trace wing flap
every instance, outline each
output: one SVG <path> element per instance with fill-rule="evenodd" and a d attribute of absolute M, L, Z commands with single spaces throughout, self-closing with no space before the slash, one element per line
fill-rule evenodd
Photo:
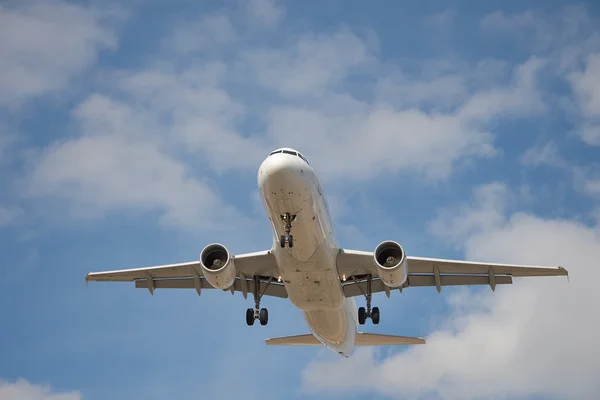
<path fill-rule="evenodd" d="M 188 262 L 173 264 L 129 269 L 98 272 L 91 272 L 86 275 L 86 281 L 122 281 L 120 282 L 134 281 L 138 279 L 145 279 L 149 273 L 154 278 L 174 278 L 191 277 L 193 268 L 201 274 L 200 264 L 198 260 L 194 262 Z"/>
<path fill-rule="evenodd" d="M 490 285 L 494 291 L 496 284 L 513 284 L 512 277 L 568 276 L 568 271 L 562 267 L 552 267 L 510 264 L 489 263 L 418 257 L 407 257 L 408 271 L 407 281 L 401 288 L 416 286 L 436 286 L 439 292 L 442 286 L 475 285 Z M 379 280 L 372 252 L 344 249 L 340 249 L 337 258 L 338 273 L 342 279 L 344 291 L 347 297 L 352 297 L 366 294 L 367 278 L 372 276 L 372 293 L 385 291 L 388 295 L 391 289 Z"/>
<path fill-rule="evenodd" d="M 481 276 L 441 275 L 440 280 L 441 286 L 481 285 L 490 285 L 489 276 Z M 434 275 L 409 275 L 407 281 L 402 287 L 403 289 L 409 287 L 415 287 L 436 286 Z M 367 293 L 367 281 L 364 279 L 353 282 L 349 282 L 343 285 L 343 290 L 346 297 L 354 297 L 363 295 Z M 386 289 L 385 284 L 378 278 L 372 278 L 371 289 L 372 293 L 384 292 Z M 495 285 L 508 284 L 513 284 L 511 276 L 495 276 Z"/>
<path fill-rule="evenodd" d="M 175 279 L 153 280 L 154 289 L 196 289 L 195 283 L 193 278 L 183 278 L 181 279 Z M 272 282 L 268 283 L 261 279 L 260 284 L 259 292 L 266 296 L 282 298 L 287 298 L 288 296 L 284 285 L 277 282 Z M 135 281 L 135 288 L 141 288 L 148 289 L 148 281 L 145 279 Z M 243 292 L 243 290 L 241 278 L 237 278 L 233 286 L 235 292 Z M 200 278 L 201 289 L 215 289 L 212 285 L 203 278 Z M 246 279 L 248 287 L 253 288 L 253 279 Z"/>
<path fill-rule="evenodd" d="M 441 274 L 455 274 L 474 275 L 478 274 L 485 275 L 489 274 L 490 268 L 497 275 L 509 275 L 519 277 L 548 276 L 568 275 L 568 272 L 562 267 L 551 267 L 511 264 L 487 263 L 429 258 L 415 257 L 407 257 L 410 274 L 433 274 L 436 266 Z"/>
<path fill-rule="evenodd" d="M 199 261 L 192 261 L 180 263 L 138 268 L 98 272 L 91 272 L 86 275 L 86 281 L 133 281 L 141 279 L 146 279 L 149 275 L 155 279 L 188 278 L 192 278 L 197 275 L 203 276 Z M 274 255 L 269 251 L 261 251 L 259 252 L 249 253 L 233 256 L 237 271 L 250 278 L 255 275 L 277 277 L 277 265 Z"/>
<path fill-rule="evenodd" d="M 91 272 L 86 275 L 86 281 L 135 282 L 135 288 L 147 288 L 152 295 L 155 288 L 170 288 L 175 289 L 194 288 L 199 294 L 202 289 L 214 289 L 204 278 L 199 260 L 181 263 L 139 268 L 98 272 Z M 254 284 L 253 277 L 258 279 L 260 287 L 260 292 L 268 296 L 287 298 L 285 287 L 277 282 L 278 273 L 276 260 L 270 250 L 256 252 L 237 255 L 233 256 L 237 273 L 236 280 L 233 287 L 233 291 L 241 291 L 245 297 L 254 290 Z"/>

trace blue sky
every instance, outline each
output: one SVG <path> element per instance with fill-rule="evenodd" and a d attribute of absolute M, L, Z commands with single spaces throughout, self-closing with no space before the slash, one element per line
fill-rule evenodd
<path fill-rule="evenodd" d="M 533 1 L 480 2 L 334 1 L 180 1 L 80 2 L 27 0 L 5 2 L 0 8 L 0 360 L 0 398 L 14 400 L 144 399 L 225 397 L 288 398 L 523 399 L 591 399 L 600 396 L 600 347 L 595 336 L 600 300 L 593 285 L 599 277 L 600 234 L 600 7 L 595 2 Z M 271 231 L 257 194 L 256 169 L 270 150 L 284 145 L 301 150 L 322 177 L 342 247 L 371 251 L 381 240 L 398 240 L 410 255 L 565 266 L 571 273 L 570 284 L 562 279 L 517 280 L 509 287 L 444 289 L 439 296 L 434 288 L 416 288 L 373 299 L 382 312 L 382 323 L 364 330 L 427 337 L 426 347 L 363 349 L 347 360 L 323 349 L 265 347 L 263 338 L 307 332 L 299 311 L 286 301 L 265 299 L 271 317 L 268 327 L 246 327 L 243 314 L 252 301 L 226 293 L 158 290 L 153 296 L 128 284 L 84 283 L 86 272 L 195 260 L 208 242 L 222 242 L 234 253 L 262 250 L 272 245 Z"/>

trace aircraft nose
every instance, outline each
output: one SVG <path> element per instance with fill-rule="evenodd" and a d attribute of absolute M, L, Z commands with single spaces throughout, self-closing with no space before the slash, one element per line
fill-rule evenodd
<path fill-rule="evenodd" d="M 295 155 L 281 153 L 270 155 L 264 160 L 259 169 L 258 176 L 259 187 L 268 192 L 282 192 L 298 190 L 306 185 L 306 181 L 312 174 L 312 169 L 303 159 Z"/>
<path fill-rule="evenodd" d="M 270 156 L 264 160 L 259 169 L 259 185 L 263 186 L 266 184 L 276 184 L 280 185 L 293 184 L 294 182 L 300 175 L 301 167 L 295 157 L 285 154 L 276 154 Z"/>

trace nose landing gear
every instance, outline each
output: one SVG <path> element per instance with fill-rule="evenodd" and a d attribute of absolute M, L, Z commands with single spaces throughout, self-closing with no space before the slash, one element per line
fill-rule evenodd
<path fill-rule="evenodd" d="M 285 224 L 285 235 L 281 235 L 280 238 L 280 248 L 284 248 L 286 243 L 287 243 L 289 248 L 293 248 L 293 235 L 291 235 L 291 222 L 295 220 L 296 216 L 297 215 L 290 215 L 290 213 L 287 213 L 281 216 L 281 217 Z"/>

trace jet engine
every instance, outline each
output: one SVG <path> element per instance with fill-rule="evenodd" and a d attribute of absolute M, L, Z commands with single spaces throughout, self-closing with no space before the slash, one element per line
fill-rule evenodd
<path fill-rule="evenodd" d="M 404 284 L 407 279 L 408 267 L 404 250 L 397 242 L 391 241 L 384 241 L 377 246 L 374 252 L 374 259 L 379 277 L 380 277 L 381 281 L 389 287 L 396 288 Z"/>
<path fill-rule="evenodd" d="M 214 287 L 220 289 L 227 289 L 231 287 L 235 280 L 236 276 L 236 270 L 234 260 L 230 255 L 227 249 L 222 244 L 210 244 L 203 249 L 200 255 L 200 263 L 205 279 Z"/>

